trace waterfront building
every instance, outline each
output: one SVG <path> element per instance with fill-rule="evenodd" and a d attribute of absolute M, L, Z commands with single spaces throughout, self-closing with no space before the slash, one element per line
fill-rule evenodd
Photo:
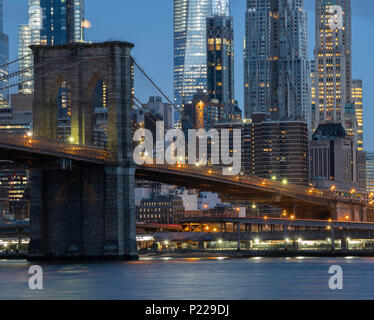
<path fill-rule="evenodd" d="M 167 224 L 178 224 L 179 219 L 183 218 L 185 209 L 183 205 L 183 201 L 181 197 L 177 196 L 154 196 L 149 199 L 143 199 L 140 205 L 137 209 L 137 221 L 146 223 Z"/>
<path fill-rule="evenodd" d="M 308 59 L 307 34 L 307 14 L 303 7 L 303 0 L 279 1 L 266 0 L 262 1 L 247 0 L 245 45 L 244 54 L 244 89 L 245 117 L 250 119 L 252 114 L 262 112 L 269 113 L 272 120 L 279 120 L 292 119 L 309 121 L 310 107 L 310 65 Z"/>
<path fill-rule="evenodd" d="M 199 192 L 195 190 L 185 190 L 181 196 L 184 204 L 185 210 L 190 212 L 206 210 L 213 208 L 215 208 L 221 204 L 218 194 L 209 192 Z"/>
<path fill-rule="evenodd" d="M 0 70 L 0 78 L 7 76 L 9 72 L 9 67 L 5 66 L 8 62 L 9 58 L 9 40 L 8 35 L 5 34 L 3 28 L 3 0 L 0 0 L 0 66 L 4 66 Z M 5 108 L 9 106 L 9 90 L 5 89 L 8 84 L 8 80 L 2 80 L 0 83 L 0 108 Z"/>
<path fill-rule="evenodd" d="M 174 104 L 182 109 L 185 104 L 191 103 L 194 95 L 198 89 L 207 90 L 207 72 L 206 35 L 207 17 L 212 15 L 212 0 L 174 0 Z M 176 123 L 180 123 L 180 114 L 176 112 L 174 120 Z"/>
<path fill-rule="evenodd" d="M 28 219 L 30 206 L 29 179 L 29 173 L 27 170 L 19 169 L 0 169 L 0 202 L 0 215 L 6 215 L 18 220 Z M 7 134 L 9 133 L 21 136 L 32 136 L 32 125 L 33 121 L 32 116 L 32 111 L 33 95 L 17 94 L 11 94 L 11 107 L 0 109 L 0 134 Z"/>
<path fill-rule="evenodd" d="M 346 113 L 352 108 L 352 75 L 351 52 L 351 0 L 316 0 L 316 45 L 314 51 L 316 70 L 316 104 L 314 117 L 314 121 L 312 125 L 313 131 L 318 127 L 320 123 L 333 122 L 340 122 L 346 130 L 348 128 L 347 134 L 351 135 L 354 128 L 355 121 L 351 116 L 355 116 L 355 112 Z M 335 12 L 333 6 L 339 6 L 343 9 L 342 21 L 342 25 L 335 28 L 331 28 L 331 20 Z"/>
<path fill-rule="evenodd" d="M 281 181 L 294 184 L 307 185 L 309 180 L 309 162 L 308 164 L 309 152 L 308 125 L 307 122 L 294 120 L 276 121 L 270 120 L 270 114 L 260 113 L 252 115 L 252 119 L 239 122 L 225 123 L 219 123 L 215 127 L 219 129 L 241 129 L 242 139 L 242 168 L 243 172 L 260 177 Z M 232 141 L 222 142 L 232 146 Z M 235 152 L 232 147 L 230 147 L 231 152 Z"/>
<path fill-rule="evenodd" d="M 350 190 L 353 188 L 357 189 L 357 156 L 354 141 L 346 132 L 340 123 L 330 123 L 328 124 L 320 124 L 313 135 L 313 139 L 310 143 L 311 154 L 310 156 L 311 180 L 317 188 L 328 189 L 334 186 L 340 190 Z"/>

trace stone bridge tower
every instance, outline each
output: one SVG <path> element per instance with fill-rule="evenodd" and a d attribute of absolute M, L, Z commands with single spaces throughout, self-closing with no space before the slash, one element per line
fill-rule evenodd
<path fill-rule="evenodd" d="M 88 146 L 93 146 L 95 117 L 92 102 L 92 94 L 99 79 L 105 86 L 107 117 L 107 149 L 117 161 L 117 165 L 105 166 L 77 163 L 73 163 L 72 170 L 33 168 L 31 182 L 32 194 L 30 215 L 31 221 L 31 237 L 29 253 L 30 259 L 106 258 L 108 259 L 137 258 L 135 227 L 136 220 L 134 202 L 134 179 L 135 169 L 132 158 L 131 118 L 132 98 L 132 65 L 131 52 L 133 44 L 122 42 L 105 42 L 93 44 L 73 44 L 49 47 L 45 46 L 33 46 L 35 72 L 33 116 L 34 120 L 34 136 L 54 140 L 58 140 L 58 118 L 59 107 L 57 97 L 62 86 L 68 89 L 69 105 L 66 113 L 70 120 L 69 137 L 70 143 Z"/>

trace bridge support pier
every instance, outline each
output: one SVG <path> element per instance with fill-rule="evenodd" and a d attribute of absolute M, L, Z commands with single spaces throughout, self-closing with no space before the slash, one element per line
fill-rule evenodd
<path fill-rule="evenodd" d="M 72 170 L 48 170 L 36 169 L 32 170 L 31 187 L 32 187 L 30 216 L 31 228 L 29 251 L 29 261 L 55 260 L 67 260 L 138 259 L 135 232 L 136 226 L 133 196 L 133 169 L 124 167 L 105 169 L 99 166 L 91 167 L 77 167 Z"/>
<path fill-rule="evenodd" d="M 105 234 L 105 239 L 104 256 L 120 256 L 130 260 L 137 259 L 136 226 L 136 215 L 134 201 L 134 185 L 135 167 L 109 167 L 105 168 L 106 184 Z"/>

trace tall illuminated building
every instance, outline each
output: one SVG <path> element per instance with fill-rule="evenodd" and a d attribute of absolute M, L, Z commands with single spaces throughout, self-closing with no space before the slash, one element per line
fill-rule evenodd
<path fill-rule="evenodd" d="M 234 95 L 234 40 L 233 17 L 229 15 L 229 6 L 224 10 L 225 6 L 225 2 L 218 1 L 212 17 L 207 17 L 207 76 L 208 92 L 210 99 L 214 99 L 224 106 L 225 114 L 225 118 L 229 119 L 233 112 L 235 100 Z"/>
<path fill-rule="evenodd" d="M 315 60 L 311 60 L 310 63 L 310 68 L 311 88 L 311 120 L 312 124 L 314 124 L 315 118 L 315 112 L 317 103 L 316 100 L 316 73 Z"/>
<path fill-rule="evenodd" d="M 40 5 L 43 10 L 43 27 L 41 31 L 41 44 L 54 45 L 58 45 L 76 42 L 80 42 L 84 41 L 84 30 L 82 24 L 84 20 L 84 0 L 40 0 Z"/>
<path fill-rule="evenodd" d="M 367 152 L 366 155 L 366 186 L 367 192 L 374 193 L 374 152 Z"/>
<path fill-rule="evenodd" d="M 307 13 L 303 8 L 304 0 L 265 0 L 261 1 L 253 0 L 247 0 L 245 45 L 244 54 L 244 78 L 245 86 L 244 90 L 245 116 L 250 119 L 253 113 L 263 112 L 270 113 L 272 120 L 293 119 L 309 120 L 310 114 L 310 65 L 308 59 L 307 34 Z"/>
<path fill-rule="evenodd" d="M 9 57 L 9 42 L 8 35 L 6 35 L 3 31 L 3 0 L 0 0 L 0 66 L 2 66 L 8 63 Z M 0 108 L 8 107 L 9 103 L 9 90 L 1 90 L 0 93 Z M 5 67 L 0 68 L 0 76 L 1 78 L 7 75 L 9 71 L 7 66 L 3 66 Z M 7 86 L 8 82 L 7 80 L 2 80 L 4 81 L 0 81 L 0 88 L 4 88 Z"/>
<path fill-rule="evenodd" d="M 357 147 L 358 151 L 363 151 L 363 117 L 363 93 L 362 80 L 352 80 L 352 101 L 355 107 L 355 115 L 357 132 L 355 133 L 356 137 Z"/>
<path fill-rule="evenodd" d="M 207 90 L 207 65 L 206 42 L 206 18 L 212 15 L 212 0 L 174 0 L 174 104 L 183 109 L 183 105 L 192 102 L 193 96 L 199 89 L 203 90 Z M 175 115 L 175 123 L 180 123 L 180 116 L 178 112 Z"/>
<path fill-rule="evenodd" d="M 351 38 L 351 0 L 316 0 L 316 44 L 314 52 L 316 67 L 316 105 L 313 125 L 313 129 L 316 129 L 320 123 L 332 122 L 341 123 L 350 135 L 355 122 L 352 118 L 354 112 L 350 115 L 346 115 L 346 107 L 351 110 L 352 104 L 351 93 L 352 93 Z M 340 15 L 336 8 L 341 8 L 342 14 Z M 335 19 L 337 14 L 338 19 Z"/>
<path fill-rule="evenodd" d="M 18 25 L 18 59 L 20 59 L 18 63 L 18 69 L 23 70 L 29 68 L 33 63 L 33 58 L 31 53 L 30 45 L 36 45 L 40 44 L 49 45 L 67 44 L 67 43 L 84 41 L 84 31 L 83 27 L 84 15 L 84 0 L 28 0 L 28 14 L 29 24 Z M 33 92 L 33 81 L 24 81 L 32 77 L 32 69 L 20 75 L 22 83 L 19 86 L 19 93 L 29 94 Z M 39 23 L 31 25 L 36 16 L 35 6 L 41 8 Z"/>

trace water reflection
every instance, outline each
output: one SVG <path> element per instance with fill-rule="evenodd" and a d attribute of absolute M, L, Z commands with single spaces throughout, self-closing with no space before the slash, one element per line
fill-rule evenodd
<path fill-rule="evenodd" d="M 25 261 L 0 261 L 0 299 L 374 299 L 374 288 L 372 281 L 374 274 L 374 258 L 302 258 L 269 258 L 227 259 L 222 257 L 206 258 L 186 258 L 186 259 L 158 257 L 159 258 L 148 258 L 133 262 L 95 263 L 66 265 L 60 264 L 48 264 L 42 265 L 44 272 L 44 290 L 38 292 L 27 289 L 29 276 L 27 272 L 30 265 Z M 344 273 L 344 291 L 331 291 L 328 286 L 329 276 L 328 272 L 330 265 L 342 265 Z"/>

